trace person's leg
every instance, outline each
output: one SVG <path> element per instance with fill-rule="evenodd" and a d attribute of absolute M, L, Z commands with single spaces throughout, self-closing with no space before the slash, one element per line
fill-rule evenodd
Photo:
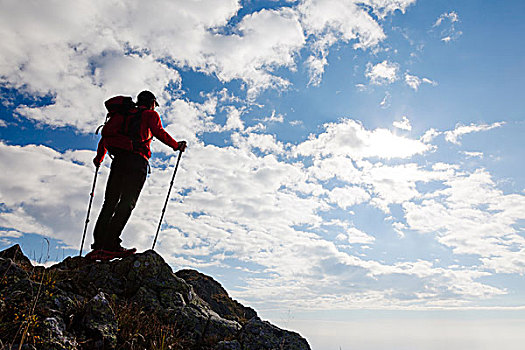
<path fill-rule="evenodd" d="M 147 176 L 147 162 L 143 159 L 137 164 L 137 160 L 135 159 L 130 162 L 136 162 L 127 169 L 126 176 L 121 179 L 122 192 L 120 196 L 120 199 L 114 211 L 114 214 L 110 221 L 108 229 L 109 237 L 108 243 L 110 250 L 117 249 L 120 245 L 121 241 L 120 236 L 135 207 Z M 145 163 L 145 167 L 141 165 Z"/>
<path fill-rule="evenodd" d="M 94 250 L 103 249 L 107 247 L 109 225 L 114 214 L 118 202 L 121 196 L 123 188 L 122 183 L 122 173 L 119 163 L 115 157 L 112 163 L 111 168 L 106 187 L 104 199 L 104 202 L 93 231 L 94 243 L 90 246 Z"/>

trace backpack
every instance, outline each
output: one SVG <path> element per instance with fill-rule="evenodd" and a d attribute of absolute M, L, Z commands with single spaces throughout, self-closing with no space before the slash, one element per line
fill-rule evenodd
<path fill-rule="evenodd" d="M 118 152 L 115 148 L 139 153 L 146 148 L 146 144 L 151 138 L 147 140 L 142 140 L 140 136 L 140 130 L 142 122 L 142 112 L 133 101 L 131 97 L 127 96 L 117 96 L 111 98 L 104 103 L 108 112 L 104 123 L 97 128 L 96 135 L 101 130 L 102 137 L 106 139 L 108 146 L 108 150 L 110 154 L 114 154 Z"/>

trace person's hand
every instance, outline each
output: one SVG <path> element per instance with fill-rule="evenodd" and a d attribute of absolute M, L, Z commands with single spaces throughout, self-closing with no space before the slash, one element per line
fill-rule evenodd
<path fill-rule="evenodd" d="M 93 164 L 94 164 L 96 168 L 99 168 L 101 164 L 101 160 L 99 160 L 96 156 L 93 160 Z"/>
<path fill-rule="evenodd" d="M 186 141 L 179 141 L 178 144 L 178 146 L 177 150 L 181 151 L 179 152 L 184 152 L 187 146 L 187 145 Z"/>

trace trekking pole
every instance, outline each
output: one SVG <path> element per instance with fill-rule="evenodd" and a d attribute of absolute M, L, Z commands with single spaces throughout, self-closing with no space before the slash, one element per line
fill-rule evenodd
<path fill-rule="evenodd" d="M 174 182 L 174 180 L 179 164 L 182 155 L 182 151 L 179 151 L 179 154 L 175 168 L 171 181 L 167 196 L 165 202 L 164 206 L 156 233 L 153 243 L 152 248 L 153 251 L 158 237 L 162 222 L 168 202 L 170 195 L 171 190 Z"/>
<path fill-rule="evenodd" d="M 87 228 L 89 222 L 90 212 L 94 195 L 94 192 L 98 173 L 99 167 L 97 165 L 94 178 L 92 188 L 90 195 L 90 199 L 88 207 L 87 215 L 86 219 L 85 224 L 83 235 L 80 249 L 79 256 L 82 256 L 83 246 L 85 239 Z"/>

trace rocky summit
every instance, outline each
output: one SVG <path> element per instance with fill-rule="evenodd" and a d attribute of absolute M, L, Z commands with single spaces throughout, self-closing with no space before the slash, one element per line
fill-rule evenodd
<path fill-rule="evenodd" d="M 82 257 L 68 257 L 62 262 L 48 268 L 33 265 L 16 244 L 0 253 L 0 349 L 220 349 L 224 350 L 287 349 L 310 349 L 306 340 L 296 333 L 281 329 L 258 317 L 256 311 L 230 298 L 224 288 L 212 278 L 193 270 L 182 270 L 175 273 L 159 254 L 151 250 L 125 258 L 104 262 L 94 262 Z"/>

